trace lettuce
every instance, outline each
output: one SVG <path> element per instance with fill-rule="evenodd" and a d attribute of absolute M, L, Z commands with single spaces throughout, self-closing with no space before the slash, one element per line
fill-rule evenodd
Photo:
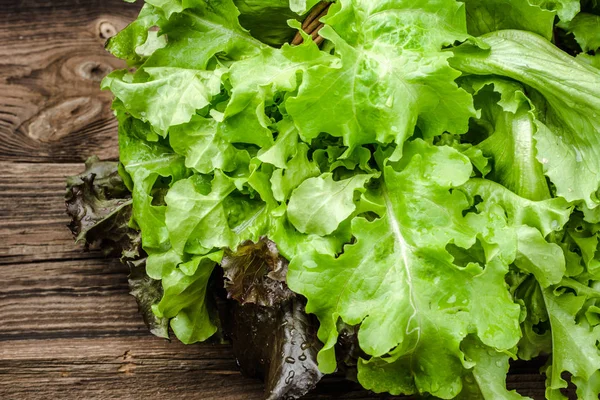
<path fill-rule="evenodd" d="M 600 70 L 598 66 L 598 4 L 594 1 L 487 0 L 339 0 L 330 6 L 318 34 L 326 40 L 322 49 L 306 33 L 301 46 L 286 44 L 316 1 L 147 0 L 139 18 L 108 43 L 107 49 L 135 68 L 111 73 L 101 84 L 115 95 L 114 109 L 119 120 L 120 171 L 125 202 L 116 201 L 97 186 L 114 174 L 114 165 L 98 179 L 76 178 L 69 202 L 75 220 L 85 221 L 75 232 L 79 238 L 97 242 L 110 226 L 119 227 L 114 243 L 140 234 L 143 250 L 132 270 L 132 287 L 157 335 L 167 336 L 166 323 L 181 342 L 192 343 L 229 333 L 244 371 L 267 380 L 267 398 L 299 398 L 325 374 L 351 369 L 361 384 L 374 392 L 466 399 L 517 399 L 523 397 L 505 387 L 510 359 L 546 356 L 547 398 L 561 400 L 567 372 L 581 399 L 597 398 L 600 391 L 600 160 Z M 216 310 L 214 296 L 227 292 L 235 325 Z M 311 348 L 298 347 L 296 335 L 301 335 Z"/>

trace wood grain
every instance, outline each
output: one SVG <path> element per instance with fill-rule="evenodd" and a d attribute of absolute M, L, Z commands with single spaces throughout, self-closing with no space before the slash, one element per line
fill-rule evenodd
<path fill-rule="evenodd" d="M 135 17 L 140 6 L 126 3 L 121 0 L 91 1 L 64 1 L 2 0 L 0 15 L 0 95 L 0 161 L 57 162 L 81 162 L 94 153 L 103 159 L 116 159 L 118 155 L 116 136 L 117 125 L 110 110 L 111 98 L 110 93 L 100 91 L 99 84 L 103 77 L 111 71 L 126 66 L 103 49 L 107 38 L 113 35 Z"/>
<path fill-rule="evenodd" d="M 262 398 L 261 382 L 241 377 L 229 346 L 213 344 L 183 345 L 175 340 L 171 342 L 150 336 L 137 312 L 135 301 L 128 293 L 126 268 L 117 261 L 105 259 L 97 252 L 83 252 L 81 246 L 75 244 L 66 226 L 68 219 L 64 213 L 65 177 L 83 171 L 83 161 L 94 153 L 105 159 L 117 159 L 116 123 L 110 110 L 110 95 L 97 89 L 101 78 L 112 69 L 125 67 L 103 50 L 104 41 L 134 18 L 141 4 L 131 4 L 116 0 L 0 0 L 0 399 L 156 399 L 164 397 L 179 399 L 257 400 Z M 329 376 L 306 399 L 381 399 L 390 397 L 368 393 L 355 384 Z M 540 362 L 514 364 L 508 379 L 508 386 L 535 399 L 543 399 L 543 379 L 537 372 Z"/>
<path fill-rule="evenodd" d="M 240 400 L 257 400 L 262 398 L 262 385 L 256 381 L 242 378 L 236 370 L 229 347 L 213 345 L 186 346 L 175 342 L 171 343 L 150 338 L 127 339 L 103 338 L 91 342 L 87 339 L 69 339 L 41 340 L 37 348 L 29 341 L 12 341 L 9 351 L 0 351 L 1 356 L 11 361 L 0 360 L 0 376 L 9 377 L 0 381 L 0 392 L 8 399 L 33 399 L 32 392 L 44 394 L 43 398 L 76 399 L 156 399 L 166 396 L 173 399 Z M 307 399 L 331 399 L 334 393 L 337 398 L 353 400 L 371 400 L 391 397 L 370 395 L 363 391 L 352 390 L 357 386 L 340 380 L 330 379 L 321 386 L 319 391 L 309 395 Z M 40 353 L 40 346 L 46 346 L 47 350 Z M 15 381 L 23 384 L 15 387 Z"/>
<path fill-rule="evenodd" d="M 65 177 L 85 170 L 83 164 L 37 164 L 0 162 L 0 223 L 0 264 L 20 264 L 46 260 L 66 260 L 96 258 L 101 256 L 96 252 L 83 252 L 81 246 L 76 244 L 66 226 L 69 220 L 64 210 Z"/>

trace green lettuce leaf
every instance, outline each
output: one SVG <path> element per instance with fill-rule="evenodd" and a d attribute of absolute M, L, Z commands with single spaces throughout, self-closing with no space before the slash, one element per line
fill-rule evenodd
<path fill-rule="evenodd" d="M 127 111 L 136 118 L 148 122 L 164 137 L 171 126 L 188 123 L 196 111 L 209 105 L 212 98 L 220 92 L 222 70 L 218 69 L 214 71 L 200 71 L 180 68 L 160 67 L 147 67 L 132 75 L 122 71 L 117 71 L 112 73 L 104 79 L 102 89 L 110 89 L 116 97 L 120 100 Z"/>
<path fill-rule="evenodd" d="M 551 285 L 559 283 L 566 272 L 566 263 L 564 253 L 560 246 L 554 243 L 548 243 L 539 231 L 534 228 L 527 226 L 521 226 L 517 232 L 518 242 L 517 258 L 515 260 L 515 265 L 524 272 L 533 274 L 538 280 L 542 287 L 547 287 Z"/>
<path fill-rule="evenodd" d="M 290 8 L 293 11 L 298 14 L 304 14 L 317 4 L 321 0 L 289 0 Z"/>
<path fill-rule="evenodd" d="M 600 145 L 598 141 L 600 130 L 600 72 L 563 53 L 551 44 L 536 35 L 522 31 L 500 31 L 479 38 L 491 49 L 481 49 L 472 45 L 463 45 L 455 50 L 451 63 L 454 67 L 468 73 L 480 75 L 498 74 L 521 81 L 537 90 L 544 97 L 535 102 L 539 121 L 535 136 L 538 160 L 543 164 L 544 172 L 556 186 L 556 194 L 570 201 L 584 201 L 590 209 L 599 205 L 595 193 L 600 184 Z M 585 113 L 578 112 L 585 108 Z"/>
<path fill-rule="evenodd" d="M 211 317 L 207 304 L 207 286 L 214 267 L 222 259 L 222 252 L 216 252 L 207 255 L 194 257 L 186 263 L 187 274 L 181 269 L 173 269 L 162 277 L 162 286 L 164 294 L 159 303 L 153 305 L 153 312 L 160 318 L 169 318 L 171 328 L 178 339 L 185 343 L 192 343 L 206 340 L 216 332 L 217 328 Z"/>
<path fill-rule="evenodd" d="M 400 172 L 387 166 L 376 198 L 384 211 L 380 217 L 371 222 L 363 218 L 354 218 L 351 228 L 356 238 L 356 244 L 346 246 L 342 255 L 337 258 L 315 252 L 299 255 L 292 260 L 288 277 L 289 287 L 308 298 L 307 311 L 315 313 L 320 320 L 319 338 L 326 343 L 319 356 L 320 368 L 326 372 L 335 369 L 333 349 L 337 336 L 336 324 L 339 317 L 348 324 L 361 323 L 359 341 L 363 350 L 377 358 L 393 350 L 393 362 L 377 359 L 359 364 L 359 381 L 371 390 L 410 394 L 416 391 L 451 397 L 461 391 L 460 377 L 451 372 L 461 365 L 460 342 L 471 329 L 479 331 L 486 342 L 499 348 L 510 348 L 517 343 L 519 336 L 518 321 L 519 307 L 512 303 L 502 277 L 506 272 L 500 259 L 490 262 L 484 272 L 473 262 L 463 269 L 452 263 L 453 257 L 444 249 L 451 242 L 468 249 L 474 244 L 477 232 L 469 228 L 462 211 L 468 207 L 467 199 L 458 191 L 449 194 L 448 188 L 461 185 L 471 174 L 470 161 L 458 152 L 447 147 L 433 147 L 418 141 L 407 144 Z M 490 315 L 481 299 L 474 301 L 474 293 L 494 293 L 494 301 L 503 301 L 502 315 Z M 395 378 L 388 381 L 377 373 L 382 363 L 393 369 Z M 461 291 L 446 290 L 461 281 Z M 442 171 L 455 171 L 450 176 Z M 408 368 L 406 362 L 416 363 Z M 433 226 L 445 228 L 432 230 Z M 408 386 L 401 384 L 414 381 Z"/>
<path fill-rule="evenodd" d="M 446 145 L 454 148 L 469 158 L 471 162 L 476 169 L 480 173 L 483 178 L 490 173 L 492 169 L 490 159 L 485 156 L 480 149 L 470 143 L 461 141 L 461 135 L 446 134 L 440 136 L 436 143 L 438 145 Z M 476 171 L 474 171 L 473 176 L 476 176 Z"/>
<path fill-rule="evenodd" d="M 305 147 L 298 143 L 298 132 L 291 119 L 285 118 L 278 122 L 277 127 L 278 136 L 273 145 L 267 148 L 261 149 L 258 154 L 257 157 L 261 162 L 273 165 L 275 167 L 282 170 L 288 168 L 288 166 L 291 161 L 292 157 L 296 156 L 298 150 Z"/>
<path fill-rule="evenodd" d="M 548 312 L 552 331 L 553 347 L 551 368 L 547 371 L 549 383 L 546 392 L 547 398 L 566 399 L 559 390 L 567 387 L 567 382 L 561 377 L 564 371 L 571 373 L 575 382 L 588 382 L 600 372 L 600 349 L 596 346 L 600 336 L 600 331 L 589 326 L 583 321 L 578 321 L 576 316 L 584 305 L 586 297 L 566 293 L 560 294 L 548 289 L 544 293 L 544 298 Z M 590 383 L 596 386 L 596 390 L 585 384 L 583 388 L 584 391 L 592 391 L 593 395 L 589 398 L 599 397 L 598 384 Z M 600 292 L 596 292 L 595 296 L 600 296 Z"/>
<path fill-rule="evenodd" d="M 532 4 L 537 5 L 544 9 L 556 12 L 561 21 L 567 22 L 571 20 L 579 13 L 580 9 L 580 0 L 527 0 Z"/>
<path fill-rule="evenodd" d="M 531 398 L 519 395 L 516 391 L 508 391 L 506 388 L 506 377 L 509 367 L 509 354 L 503 353 L 486 346 L 472 337 L 468 337 L 463 343 L 462 346 L 469 361 L 475 364 L 472 370 L 472 374 L 464 377 L 465 385 L 458 399 L 471 399 L 476 398 L 491 399 L 514 400 L 523 400 Z"/>
<path fill-rule="evenodd" d="M 289 198 L 293 190 L 302 184 L 307 179 L 318 176 L 320 172 L 319 168 L 314 161 L 312 163 L 308 158 L 308 146 L 302 143 L 296 143 L 295 147 L 296 151 L 295 155 L 289 160 L 285 169 L 278 169 L 274 171 L 270 180 L 272 186 L 274 198 L 278 201 L 282 202 Z"/>
<path fill-rule="evenodd" d="M 297 87 L 297 76 L 300 71 L 305 71 L 314 66 L 334 64 L 335 59 L 323 52 L 312 41 L 308 41 L 299 46 L 291 46 L 287 43 L 280 49 L 265 48 L 259 51 L 254 57 L 250 57 L 233 64 L 228 75 L 231 86 L 231 99 L 226 108 L 226 117 L 237 114 L 246 108 L 250 104 L 263 103 L 268 99 L 272 99 L 277 92 L 293 92 Z"/>
<path fill-rule="evenodd" d="M 510 29 L 517 29 L 529 31 L 536 33 L 550 40 L 552 37 L 555 13 L 528 0 L 465 0 L 466 8 L 468 32 L 474 36 L 478 36 L 499 30 Z"/>
<path fill-rule="evenodd" d="M 292 39 L 295 33 L 294 29 L 288 26 L 287 21 L 299 17 L 290 8 L 289 0 L 273 0 L 266 2 L 263 0 L 234 0 L 235 4 L 240 12 L 240 23 L 245 29 L 249 30 L 250 34 L 264 43 L 274 46 L 280 46 Z"/>
<path fill-rule="evenodd" d="M 310 233 L 325 236 L 334 232 L 343 221 L 350 217 L 356 208 L 354 200 L 355 192 L 365 191 L 364 185 L 373 176 L 361 174 L 344 180 L 334 181 L 329 173 L 313 178 L 307 179 L 294 190 L 288 204 L 287 214 L 290 221 L 299 232 Z"/>
<path fill-rule="evenodd" d="M 238 60 L 257 53 L 260 49 L 268 47 L 251 36 L 240 24 L 238 19 L 239 13 L 232 0 L 208 0 L 204 1 L 192 0 L 154 0 L 150 3 L 158 8 L 169 17 L 159 24 L 162 34 L 168 36 L 168 45 L 156 51 L 145 63 L 145 67 L 175 67 L 196 70 L 204 70 L 217 55 L 223 60 Z"/>
<path fill-rule="evenodd" d="M 266 380 L 267 399 L 302 397 L 325 374 L 341 369 L 375 392 L 466 399 L 522 399 L 505 385 L 509 359 L 548 355 L 547 398 L 561 398 L 568 372 L 580 398 L 599 397 L 600 276 L 600 70 L 596 64 L 598 1 L 554 0 L 337 0 L 321 20 L 322 49 L 305 33 L 301 46 L 286 44 L 317 0 L 147 0 L 137 20 L 109 42 L 106 48 L 136 70 L 112 72 L 102 84 L 116 96 L 113 106 L 119 122 L 120 165 L 91 169 L 71 182 L 69 205 L 76 234 L 89 241 L 106 237 L 136 245 L 130 280 L 142 314 L 154 333 L 167 338 L 169 325 L 178 339 L 188 344 L 229 332 L 243 371 Z"/>
<path fill-rule="evenodd" d="M 174 250 L 180 254 L 184 253 L 186 246 L 200 246 L 205 249 L 218 248 L 237 248 L 238 244 L 246 240 L 256 241 L 263 234 L 266 227 L 268 212 L 266 204 L 243 195 L 236 190 L 235 181 L 222 173 L 217 172 L 207 188 L 205 178 L 198 176 L 193 176 L 187 179 L 176 182 L 165 198 L 167 206 L 166 211 L 166 224 Z"/>
<path fill-rule="evenodd" d="M 595 51 L 600 49 L 600 15 L 596 15 L 587 13 L 579 13 L 576 17 L 567 24 L 563 24 L 567 31 L 573 34 L 578 44 L 584 52 Z"/>
<path fill-rule="evenodd" d="M 481 138 L 486 138 L 476 146 L 495 163 L 491 174 L 487 177 L 501 183 L 509 189 L 523 197 L 533 200 L 542 200 L 550 197 L 550 191 L 544 177 L 542 165 L 537 159 L 534 136 L 537 131 L 535 115 L 531 104 L 525 93 L 524 87 L 517 83 L 505 80 L 471 77 L 462 82 L 463 87 L 469 87 L 475 94 L 475 106 L 481 110 L 481 116 L 472 124 L 477 128 L 470 128 Z"/>
<path fill-rule="evenodd" d="M 513 192 L 494 182 L 488 180 L 478 179 L 473 179 L 463 185 L 462 189 L 472 197 L 480 197 L 483 201 L 477 205 L 479 209 L 486 210 L 491 210 L 497 206 L 501 206 L 508 219 L 512 224 L 521 225 L 527 225 L 535 228 L 545 237 L 556 231 L 560 230 L 568 221 L 572 208 L 564 199 L 556 198 L 540 201 L 532 201 L 519 196 Z"/>
<path fill-rule="evenodd" d="M 470 95 L 458 88 L 454 80 L 459 74 L 447 65 L 448 53 L 442 52 L 442 47 L 467 38 L 463 6 L 453 0 L 418 1 L 409 3 L 388 0 L 376 2 L 343 0 L 332 5 L 320 35 L 332 42 L 340 61 L 335 66 L 319 65 L 305 71 L 298 95 L 287 100 L 286 109 L 297 125 L 303 140 L 308 141 L 315 138 L 322 131 L 344 139 L 344 143 L 352 148 L 365 143 L 388 143 L 394 141 L 400 145 L 412 134 L 417 125 L 426 136 L 434 136 L 447 130 L 453 133 L 465 133 L 468 119 L 473 113 Z M 399 35 L 387 34 L 388 26 L 397 26 Z"/>
<path fill-rule="evenodd" d="M 157 31 L 148 31 L 158 24 L 161 18 L 150 4 L 145 4 L 140 13 L 137 19 L 116 35 L 109 39 L 106 44 L 106 49 L 116 57 L 126 60 L 131 65 L 138 65 L 145 61 L 146 57 L 150 52 L 148 48 L 150 43 L 154 42 L 154 51 L 158 47 L 163 47 L 167 44 L 163 36 L 158 36 Z"/>
<path fill-rule="evenodd" d="M 577 56 L 577 59 L 589 65 L 598 69 L 600 69 L 600 52 L 594 55 L 586 54 L 582 53 Z"/>
<path fill-rule="evenodd" d="M 148 125 L 129 117 L 121 117 L 119 128 L 119 138 L 120 158 L 125 170 L 134 184 L 132 193 L 133 207 L 133 219 L 142 232 L 142 243 L 145 250 L 150 254 L 156 251 L 160 252 L 170 247 L 169 234 L 165 222 L 165 216 L 164 193 L 172 183 L 188 175 L 183 158 L 175 153 L 167 146 L 159 142 L 149 142 L 145 139 L 149 129 Z"/>
<path fill-rule="evenodd" d="M 194 115 L 189 123 L 173 127 L 169 134 L 169 142 L 174 151 L 185 157 L 185 166 L 203 174 L 209 174 L 216 169 L 229 172 L 248 167 L 250 163 L 250 156 L 247 151 L 238 149 L 226 139 L 227 125 L 212 119 Z"/>
<path fill-rule="evenodd" d="M 536 280 L 531 276 L 521 279 L 514 289 L 514 296 L 522 304 L 525 315 L 522 322 L 522 337 L 518 345 L 518 357 L 525 360 L 530 360 L 541 355 L 546 355 L 552 353 L 552 331 L 551 333 L 548 314 L 543 295 L 543 290 Z"/>

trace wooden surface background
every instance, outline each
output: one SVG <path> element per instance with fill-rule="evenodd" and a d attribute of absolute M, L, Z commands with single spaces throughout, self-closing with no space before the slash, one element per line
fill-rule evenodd
<path fill-rule="evenodd" d="M 118 158 L 116 123 L 110 109 L 111 96 L 98 88 L 103 75 L 124 65 L 103 50 L 103 42 L 135 17 L 140 6 L 116 0 L 0 0 L 0 399 L 162 399 L 251 400 L 262 398 L 261 382 L 244 378 L 239 373 L 229 347 L 213 345 L 183 345 L 150 336 L 138 314 L 134 298 L 128 295 L 126 268 L 93 252 L 86 253 L 74 243 L 66 225 L 68 221 L 64 211 L 65 176 L 82 172 L 84 160 L 93 153 L 104 159 Z M 508 386 L 536 399 L 543 399 L 543 378 L 537 374 L 538 364 L 519 364 L 510 371 Z M 322 383 L 309 399 L 373 399 L 386 398 L 358 390 L 357 385 L 331 378 Z"/>

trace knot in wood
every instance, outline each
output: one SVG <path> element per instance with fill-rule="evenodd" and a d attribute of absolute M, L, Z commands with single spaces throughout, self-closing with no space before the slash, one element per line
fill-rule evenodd
<path fill-rule="evenodd" d="M 81 63 L 77 69 L 78 74 L 84 79 L 99 82 L 107 75 L 112 71 L 112 67 L 103 63 L 95 61 L 88 61 L 88 62 Z"/>
<path fill-rule="evenodd" d="M 115 26 L 111 23 L 107 21 L 101 21 L 99 25 L 99 36 L 104 39 L 108 39 L 116 35 L 117 34 L 117 30 Z"/>
<path fill-rule="evenodd" d="M 68 98 L 58 103 L 43 110 L 33 117 L 30 121 L 27 129 L 27 133 L 30 138 L 43 143 L 57 141 L 71 133 L 83 128 L 88 125 L 98 117 L 102 112 L 104 105 L 99 98 L 83 97 Z"/>

